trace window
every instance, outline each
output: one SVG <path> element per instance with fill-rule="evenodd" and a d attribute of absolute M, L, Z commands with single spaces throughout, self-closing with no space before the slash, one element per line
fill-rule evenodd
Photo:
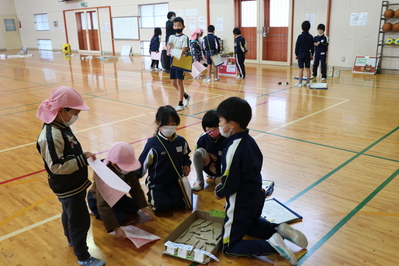
<path fill-rule="evenodd" d="M 16 29 L 15 20 L 13 19 L 4 19 L 5 29 L 7 31 L 16 31 Z"/>
<path fill-rule="evenodd" d="M 257 25 L 257 1 L 244 1 L 242 2 L 241 3 L 241 16 L 242 20 L 241 25 L 243 27 L 256 27 Z"/>
<path fill-rule="evenodd" d="M 35 19 L 35 27 L 37 31 L 45 31 L 50 29 L 49 27 L 48 18 L 47 14 L 36 14 L 34 15 Z"/>
<path fill-rule="evenodd" d="M 52 50 L 52 43 L 50 39 L 38 39 L 38 49 L 41 50 Z"/>
<path fill-rule="evenodd" d="M 141 27 L 143 28 L 147 28 L 164 27 L 167 19 L 167 13 L 169 12 L 168 8 L 168 4 L 167 3 L 165 4 L 143 5 L 140 6 L 140 17 Z"/>
<path fill-rule="evenodd" d="M 289 1 L 287 0 L 273 0 L 271 1 L 270 2 L 270 27 L 288 27 L 289 21 Z"/>

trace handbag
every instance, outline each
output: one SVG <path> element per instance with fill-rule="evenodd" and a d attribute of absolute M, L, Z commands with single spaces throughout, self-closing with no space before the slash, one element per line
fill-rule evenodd
<path fill-rule="evenodd" d="M 193 57 L 190 55 L 183 55 L 179 58 L 181 59 L 177 59 L 176 57 L 173 57 L 172 66 L 183 71 L 190 72 L 191 72 L 192 68 L 192 63 Z"/>
<path fill-rule="evenodd" d="M 212 61 L 215 66 L 216 67 L 217 67 L 223 64 L 223 60 L 220 54 L 218 54 L 212 55 L 211 49 L 210 51 L 210 57 Z M 209 49 L 211 48 L 209 41 L 209 37 L 209 36 L 207 36 L 208 38 L 207 38 Z"/>
<path fill-rule="evenodd" d="M 182 191 L 184 199 L 188 209 L 191 210 L 193 209 L 192 203 L 193 201 L 193 194 L 192 189 L 187 177 L 181 176 L 176 167 L 169 153 L 169 152 L 163 143 L 160 139 L 158 135 L 157 134 L 157 138 L 164 148 L 178 176 L 178 182 Z"/>

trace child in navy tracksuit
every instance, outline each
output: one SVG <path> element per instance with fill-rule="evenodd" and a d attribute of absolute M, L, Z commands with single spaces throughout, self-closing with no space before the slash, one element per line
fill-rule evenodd
<path fill-rule="evenodd" d="M 239 73 L 236 78 L 241 79 L 245 78 L 246 75 L 244 62 L 245 60 L 245 54 L 248 50 L 247 49 L 247 44 L 245 40 L 241 35 L 241 30 L 238 28 L 234 28 L 233 30 L 234 38 L 235 36 L 234 52 L 236 56 L 236 65 Z"/>
<path fill-rule="evenodd" d="M 319 64 L 320 62 L 321 66 L 321 70 L 322 78 L 321 80 L 325 80 L 327 77 L 326 68 L 326 64 L 327 52 L 329 43 L 329 39 L 325 34 L 324 36 L 325 29 L 325 25 L 323 24 L 319 24 L 317 28 L 318 32 L 319 35 L 314 37 L 314 46 L 316 47 L 315 52 L 315 56 L 313 68 L 313 78 L 317 76 L 317 72 Z"/>
<path fill-rule="evenodd" d="M 208 26 L 208 31 L 207 36 L 203 37 L 202 48 L 203 52 L 206 56 L 207 64 L 207 79 L 204 79 L 205 82 L 210 82 L 211 80 L 211 75 L 213 62 L 212 61 L 211 56 L 213 56 L 220 53 L 220 46 L 219 39 L 215 34 L 214 36 L 215 28 L 212 24 Z M 218 74 L 218 67 L 215 66 L 214 69 L 215 81 L 219 81 L 220 80 Z"/>
<path fill-rule="evenodd" d="M 227 138 L 224 142 L 224 148 L 222 156 L 222 172 L 221 183 L 216 187 L 214 192 L 216 199 L 226 198 L 225 212 L 226 216 L 224 222 L 222 234 L 223 244 L 223 251 L 226 255 L 235 256 L 261 256 L 278 253 L 290 261 L 291 265 L 296 265 L 297 260 L 292 250 L 284 244 L 283 237 L 303 248 L 307 247 L 307 239 L 303 234 L 284 223 L 280 225 L 269 222 L 261 217 L 265 196 L 262 190 L 262 181 L 261 172 L 263 157 L 261 152 L 255 141 L 249 134 L 247 126 L 251 119 L 252 113 L 250 105 L 243 99 L 236 97 L 230 97 L 218 105 L 217 112 L 219 119 L 219 129 L 221 134 Z M 261 239 L 259 240 L 242 240 L 245 235 Z"/>
<path fill-rule="evenodd" d="M 159 53 L 160 43 L 160 37 L 162 33 L 161 29 L 159 28 L 155 28 L 154 30 L 154 34 L 150 42 L 150 56 L 152 51 L 153 52 Z M 156 70 L 161 70 L 159 67 L 159 60 L 152 60 L 151 67 L 151 69 Z"/>
<path fill-rule="evenodd" d="M 310 86 L 310 62 L 313 58 L 314 49 L 313 36 L 309 32 L 310 26 L 311 26 L 309 21 L 304 21 L 302 24 L 302 28 L 303 32 L 299 35 L 296 42 L 295 51 L 296 58 L 298 61 L 298 66 L 300 70 L 299 73 L 299 82 L 294 86 L 302 87 L 303 69 L 305 65 L 307 73 L 307 80 L 304 86 Z"/>
<path fill-rule="evenodd" d="M 195 150 L 193 158 L 195 168 L 197 175 L 196 180 L 193 185 L 193 190 L 200 190 L 204 188 L 204 182 L 203 171 L 210 176 L 215 178 L 221 176 L 221 170 L 220 165 L 223 146 L 224 137 L 220 135 L 218 126 L 219 120 L 215 110 L 206 112 L 202 120 L 202 127 L 205 132 L 201 135 L 196 144 Z"/>
<path fill-rule="evenodd" d="M 148 200 L 155 211 L 162 212 L 185 207 L 184 197 L 177 179 L 182 175 L 187 176 L 190 171 L 190 167 L 191 163 L 189 155 L 190 151 L 188 144 L 184 138 L 176 134 L 176 128 L 180 123 L 180 118 L 175 110 L 172 106 L 168 105 L 159 108 L 156 115 L 156 122 L 158 129 L 155 136 L 148 140 L 139 158 L 142 167 L 136 171 L 136 176 L 141 177 L 148 171 L 148 175 L 146 181 L 146 185 L 148 189 Z"/>
<path fill-rule="evenodd" d="M 62 205 L 62 214 L 61 218 L 65 235 L 68 241 L 68 245 L 72 247 L 80 265 L 93 266 L 100 266 L 105 264 L 99 259 L 90 256 L 86 241 L 88 231 L 90 227 L 90 217 L 85 200 L 87 188 L 92 184 L 88 178 L 87 159 L 91 157 L 95 159 L 95 155 L 89 152 L 83 152 L 81 145 L 73 133 L 70 127 L 78 118 L 80 111 L 90 110 L 84 103 L 80 94 L 72 88 L 62 86 L 57 88 L 51 93 L 50 98 L 42 102 L 37 111 L 37 116 L 44 124 L 41 132 L 38 138 L 36 147 L 41 155 L 48 175 L 48 182 L 50 187 L 57 196 Z"/>

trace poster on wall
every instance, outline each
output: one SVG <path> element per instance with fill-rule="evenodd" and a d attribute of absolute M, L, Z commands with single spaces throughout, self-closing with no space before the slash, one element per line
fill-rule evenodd
<path fill-rule="evenodd" d="M 305 19 L 310 22 L 311 26 L 310 30 L 314 30 L 315 28 L 314 23 L 315 25 L 315 14 L 306 14 L 305 17 L 306 17 Z"/>
<path fill-rule="evenodd" d="M 376 61 L 377 63 L 376 57 L 362 56 L 356 56 L 355 59 L 352 72 L 355 73 L 361 73 L 370 74 L 374 74 L 376 69 Z"/>
<path fill-rule="evenodd" d="M 196 17 L 189 17 L 189 26 L 190 30 L 195 30 L 196 28 Z"/>
<path fill-rule="evenodd" d="M 223 31 L 223 18 L 216 18 L 216 31 Z"/>
<path fill-rule="evenodd" d="M 204 31 L 206 28 L 206 18 L 203 16 L 199 16 L 198 19 L 198 24 L 199 28 L 203 29 Z"/>
<path fill-rule="evenodd" d="M 367 25 L 368 17 L 368 13 L 366 12 L 362 13 L 351 13 L 350 18 L 350 26 L 365 26 Z"/>

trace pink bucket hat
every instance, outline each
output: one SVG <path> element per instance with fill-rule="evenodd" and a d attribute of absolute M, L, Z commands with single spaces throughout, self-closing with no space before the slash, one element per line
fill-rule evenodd
<path fill-rule="evenodd" d="M 197 38 L 197 34 L 199 34 L 203 33 L 203 29 L 199 28 L 196 29 L 192 31 L 190 39 L 192 40 L 196 40 Z"/>
<path fill-rule="evenodd" d="M 104 160 L 104 164 L 107 164 L 106 165 L 110 162 L 117 164 L 119 168 L 120 168 L 125 171 L 133 171 L 138 169 L 141 167 L 141 163 L 135 158 L 135 153 L 133 148 L 128 143 L 122 142 L 115 142 L 111 147 L 108 152 L 106 159 Z"/>
<path fill-rule="evenodd" d="M 72 88 L 64 86 L 60 86 L 53 90 L 50 96 L 50 98 L 43 101 L 38 108 L 36 116 L 45 123 L 49 123 L 53 122 L 57 115 L 59 108 L 68 108 L 85 111 L 91 109 L 85 105 L 81 96 L 77 91 Z"/>

